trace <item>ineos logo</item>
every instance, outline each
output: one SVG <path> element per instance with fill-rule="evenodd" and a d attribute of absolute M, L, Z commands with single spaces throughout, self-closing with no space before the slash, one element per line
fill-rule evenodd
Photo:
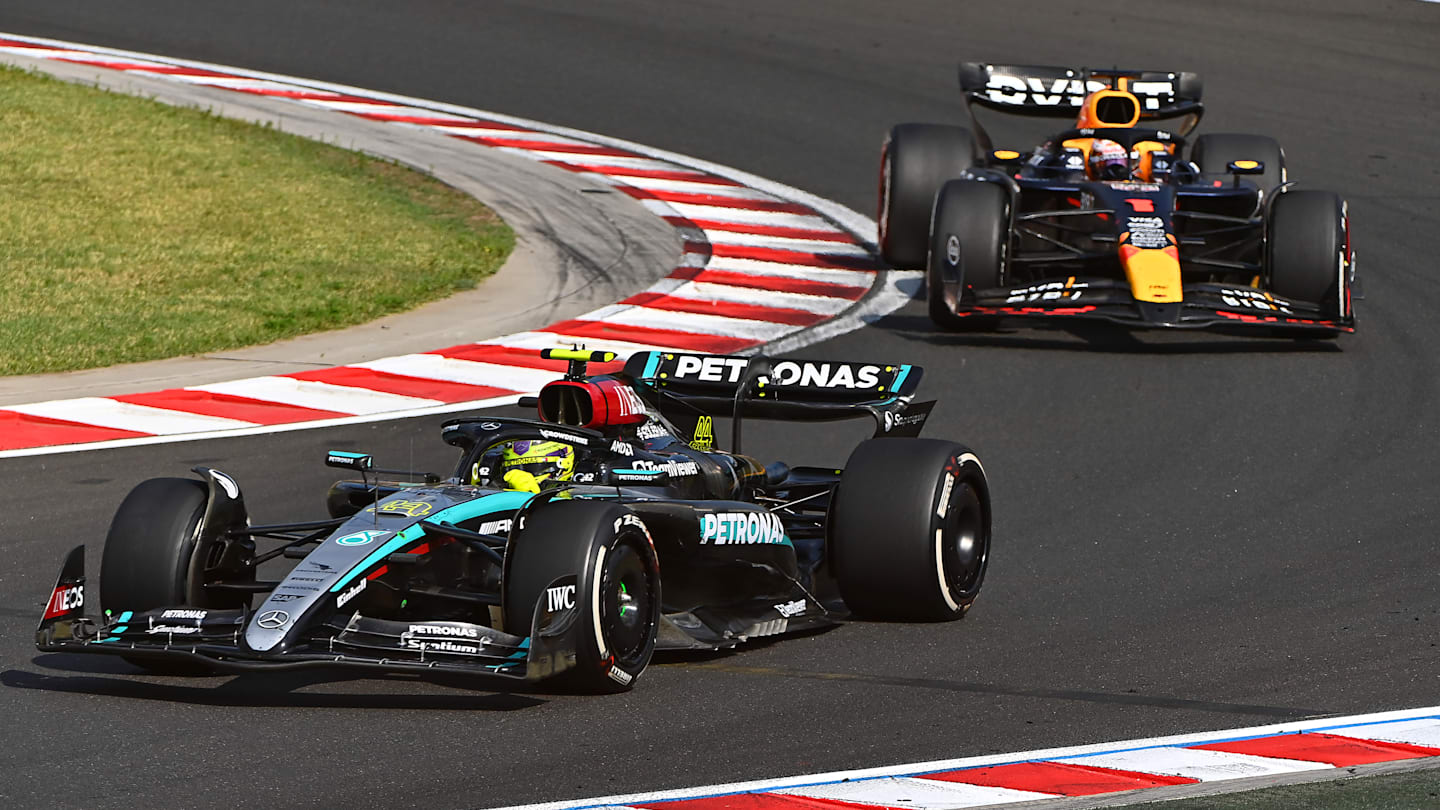
<path fill-rule="evenodd" d="M 271 610 L 260 615 L 257 620 L 257 626 L 269 630 L 279 629 L 289 624 L 290 620 L 290 616 L 287 612 L 280 610 Z"/>

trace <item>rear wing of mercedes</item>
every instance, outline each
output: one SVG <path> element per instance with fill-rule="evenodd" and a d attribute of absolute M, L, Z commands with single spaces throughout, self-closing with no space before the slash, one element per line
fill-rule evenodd
<path fill-rule="evenodd" d="M 909 364 L 863 363 L 646 351 L 630 356 L 623 372 L 639 385 L 651 390 L 665 415 L 684 421 L 686 415 L 802 421 L 824 421 L 870 416 L 876 421 L 876 436 L 917 436 L 934 402 L 912 403 L 924 370 Z"/>

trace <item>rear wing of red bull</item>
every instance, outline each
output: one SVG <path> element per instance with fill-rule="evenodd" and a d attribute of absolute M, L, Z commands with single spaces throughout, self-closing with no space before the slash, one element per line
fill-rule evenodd
<path fill-rule="evenodd" d="M 1099 69 L 1056 66 L 1010 65 L 963 61 L 959 67 L 959 81 L 976 137 L 976 147 L 981 156 L 995 149 L 991 136 L 976 113 L 980 108 L 1018 116 L 1076 120 L 1088 95 L 1098 90 L 1110 89 L 1123 90 L 1135 96 L 1141 126 L 1153 126 L 1155 122 L 1166 121 L 1168 129 L 1184 137 L 1197 126 L 1203 114 L 1201 77 L 1196 73 L 1141 70 Z"/>
<path fill-rule="evenodd" d="M 669 416 L 669 411 L 724 417 L 732 416 L 795 421 L 825 421 L 870 416 L 876 421 L 876 436 L 912 436 L 918 434 L 934 402 L 912 403 L 924 370 L 909 364 L 865 363 L 664 352 L 648 352 L 631 355 L 623 372 L 639 385 L 651 390 Z"/>
<path fill-rule="evenodd" d="M 1015 114 L 1074 119 L 1089 93 L 1108 88 L 1125 90 L 1136 96 L 1140 104 L 1141 120 L 1168 119 L 1202 112 L 1203 83 L 1199 75 L 1191 72 L 1178 72 L 1011 65 L 962 61 L 959 68 L 960 86 L 968 103 Z"/>

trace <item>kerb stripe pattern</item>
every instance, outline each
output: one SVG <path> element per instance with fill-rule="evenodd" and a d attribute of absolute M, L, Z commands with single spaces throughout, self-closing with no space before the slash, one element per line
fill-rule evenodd
<path fill-rule="evenodd" d="M 855 810 L 859 808 L 916 808 L 927 810 L 998 807 L 1021 802 L 1126 793 L 1117 803 L 1146 801 L 1144 791 L 1173 786 L 1211 783 L 1223 793 L 1224 782 L 1255 777 L 1278 777 L 1305 772 L 1327 772 L 1338 778 L 1357 766 L 1440 758 L 1440 706 L 1422 709 L 1181 736 L 982 757 L 654 793 L 528 805 L 507 810 L 589 810 L 593 808 L 645 808 L 649 810 Z"/>
<path fill-rule="evenodd" d="M 677 229 L 685 246 L 672 273 L 643 292 L 572 319 L 527 332 L 347 366 L 128 395 L 47 401 L 0 408 L 0 452 L 53 447 L 265 432 L 285 426 L 429 413 L 499 404 L 534 390 L 563 373 L 566 364 L 533 357 L 536 349 L 573 344 L 616 351 L 622 359 L 633 352 L 660 349 L 724 353 L 744 352 L 834 319 L 868 294 L 880 279 L 869 230 L 836 221 L 797 194 L 754 188 L 696 162 L 692 165 L 582 137 L 584 133 L 520 124 L 507 116 L 243 70 L 0 33 L 0 52 L 98 67 L 318 107 L 374 121 L 433 130 L 484 148 L 514 153 L 613 186 Z"/>

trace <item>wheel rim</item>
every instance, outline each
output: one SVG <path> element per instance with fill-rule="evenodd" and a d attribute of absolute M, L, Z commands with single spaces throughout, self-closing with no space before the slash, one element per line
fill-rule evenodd
<path fill-rule="evenodd" d="M 654 633 L 655 579 L 646 559 L 631 542 L 618 544 L 606 557 L 601 584 L 601 629 L 618 662 L 631 663 L 643 657 Z"/>
<path fill-rule="evenodd" d="M 975 589 L 983 572 L 988 550 L 988 544 L 983 511 L 978 494 L 970 483 L 961 481 L 954 487 L 945 518 L 941 521 L 941 555 L 944 583 L 954 597 L 965 598 Z"/>

